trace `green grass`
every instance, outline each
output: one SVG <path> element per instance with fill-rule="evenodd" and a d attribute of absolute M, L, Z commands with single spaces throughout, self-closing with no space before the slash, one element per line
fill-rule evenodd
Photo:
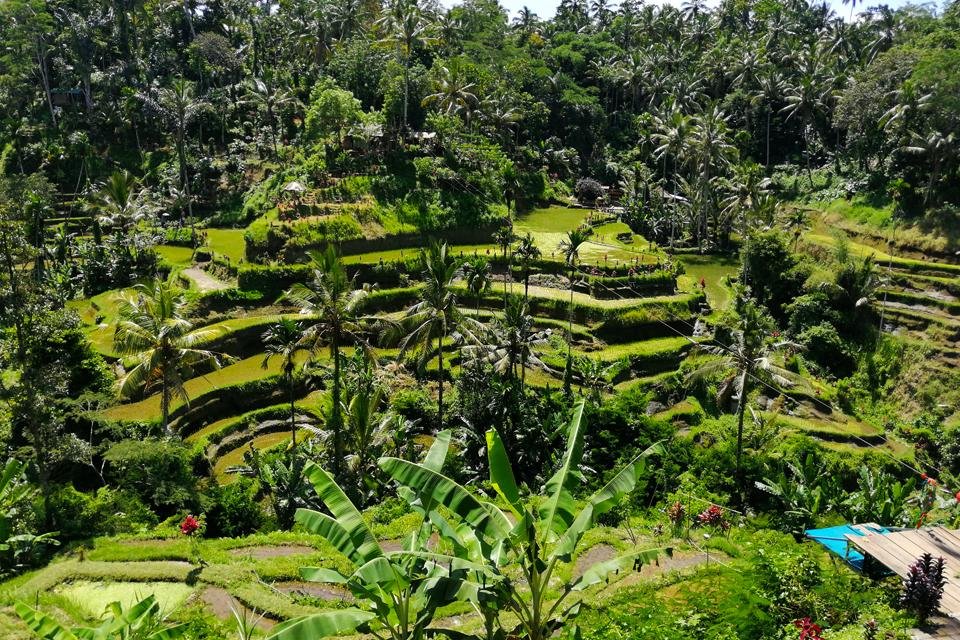
<path fill-rule="evenodd" d="M 251 447 L 260 450 L 267 450 L 283 443 L 290 439 L 290 431 L 281 431 L 260 436 L 228 452 L 216 460 L 214 468 L 214 475 L 223 485 L 236 481 L 237 475 L 227 473 L 227 468 L 242 464 L 244 454 Z"/>
<path fill-rule="evenodd" d="M 727 308 L 732 298 L 731 289 L 723 282 L 727 277 L 736 276 L 739 270 L 739 261 L 734 258 L 723 256 L 685 254 L 677 256 L 678 261 L 684 265 L 686 272 L 686 277 L 690 279 L 689 286 L 699 287 L 701 278 L 705 281 L 707 299 L 712 308 L 721 310 Z"/>
<path fill-rule="evenodd" d="M 186 582 L 192 567 L 186 563 L 157 561 L 143 562 L 68 561 L 56 562 L 41 570 L 28 574 L 11 585 L 5 585 L 2 594 L 4 600 L 15 599 L 32 599 L 39 593 L 48 591 L 59 585 L 79 579 L 90 579 L 110 581 L 145 582 Z"/>
<path fill-rule="evenodd" d="M 901 269 L 912 272 L 943 272 L 960 275 L 960 264 L 954 264 L 939 262 L 918 260 L 894 256 L 868 245 L 848 241 L 848 247 L 851 255 L 861 257 L 873 256 L 874 260 L 882 266 L 890 266 L 896 269 Z M 828 235 L 809 233 L 802 237 L 804 241 L 832 249 L 836 244 L 836 240 Z"/>
<path fill-rule="evenodd" d="M 802 431 L 814 436 L 821 435 L 828 438 L 837 438 L 863 443 L 856 438 L 875 440 L 883 436 L 883 431 L 873 426 L 845 416 L 836 421 L 805 418 L 783 415 L 777 415 L 776 419 L 781 425 Z"/>
<path fill-rule="evenodd" d="M 280 374 L 281 362 L 279 358 L 271 359 L 266 369 L 262 367 L 264 355 L 257 354 L 207 374 L 188 380 L 184 385 L 189 398 L 193 398 L 220 388 Z M 155 420 L 160 418 L 161 410 L 160 394 L 156 394 L 137 402 L 117 405 L 104 412 L 104 417 L 111 420 L 125 421 L 136 420 Z M 180 402 L 174 402 L 171 407 L 171 411 L 180 406 Z"/>
<path fill-rule="evenodd" d="M 119 602 L 126 608 L 151 595 L 156 598 L 163 613 L 168 614 L 179 608 L 193 593 L 194 589 L 186 584 L 157 582 L 96 582 L 83 580 L 59 587 L 57 592 L 71 602 L 89 619 L 98 619 L 112 602 Z"/>
<path fill-rule="evenodd" d="M 171 245 L 158 245 L 156 249 L 160 257 L 165 261 L 176 267 L 188 266 L 192 263 L 193 251 L 191 248 Z"/>
<path fill-rule="evenodd" d="M 245 230 L 241 229 L 229 229 L 207 228 L 203 230 L 207 237 L 207 246 L 216 253 L 227 257 L 233 262 L 239 262 L 243 260 L 245 255 L 245 245 L 244 236 Z"/>
<path fill-rule="evenodd" d="M 356 264 L 360 263 L 375 264 L 381 260 L 386 263 L 395 262 L 418 257 L 421 251 L 420 247 L 390 250 L 346 255 L 342 259 L 344 264 Z M 450 254 L 458 257 L 462 254 L 465 258 L 474 255 L 494 257 L 500 253 L 500 248 L 493 244 L 483 244 L 479 245 L 456 245 L 448 247 Z"/>
<path fill-rule="evenodd" d="M 641 357 L 661 354 L 678 353 L 691 345 L 691 341 L 683 336 L 658 338 L 608 345 L 601 350 L 587 354 L 581 354 L 599 358 L 603 361 L 608 362 L 627 357 Z"/>
<path fill-rule="evenodd" d="M 839 199 L 829 202 L 814 203 L 814 205 L 827 213 L 837 214 L 848 220 L 861 224 L 865 224 L 877 227 L 886 227 L 893 218 L 893 207 L 892 203 L 880 207 L 869 204 L 861 198 L 855 198 L 851 200 Z"/>

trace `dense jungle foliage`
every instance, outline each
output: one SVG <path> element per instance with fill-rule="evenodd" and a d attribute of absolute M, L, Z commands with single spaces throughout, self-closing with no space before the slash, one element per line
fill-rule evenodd
<path fill-rule="evenodd" d="M 181 0 L 0 0 L 0 479 L 0 635 L 5 638 L 199 639 L 265 637 L 300 640 L 347 634 L 386 639 L 794 639 L 907 638 L 917 628 L 948 634 L 953 559 L 913 553 L 899 576 L 853 566 L 804 535 L 809 529 L 857 522 L 887 528 L 956 527 L 960 512 L 960 4 L 831 7 L 802 0 L 689 0 L 682 5 L 562 0 L 551 19 L 492 0 L 467 0 L 450 7 L 428 0 Z"/>

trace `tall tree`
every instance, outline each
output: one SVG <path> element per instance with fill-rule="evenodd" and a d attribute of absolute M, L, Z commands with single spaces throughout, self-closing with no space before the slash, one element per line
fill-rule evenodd
<path fill-rule="evenodd" d="M 201 367 L 219 368 L 226 357 L 200 347 L 218 334 L 217 330 L 208 328 L 195 329 L 186 316 L 186 301 L 182 293 L 163 281 L 155 280 L 135 286 L 133 291 L 121 296 L 118 306 L 118 319 L 115 329 L 113 343 L 118 355 L 132 358 L 134 365 L 121 377 L 120 390 L 122 395 L 128 397 L 137 392 L 150 392 L 159 388 L 161 405 L 161 425 L 167 434 L 174 434 L 169 422 L 171 403 L 175 398 L 189 404 L 189 397 L 184 386 L 185 380 Z"/>
<path fill-rule="evenodd" d="M 405 334 L 399 343 L 401 356 L 412 349 L 421 349 L 421 363 L 428 359 L 435 341 L 438 366 L 438 428 L 442 428 L 444 408 L 444 340 L 462 320 L 457 304 L 457 300 L 453 285 L 458 266 L 445 243 L 432 242 L 421 254 L 424 282 L 421 300 L 407 309 L 400 324 Z"/>
<path fill-rule="evenodd" d="M 391 0 L 377 23 L 384 35 L 381 41 L 394 45 L 402 62 L 404 70 L 403 129 L 405 133 L 408 128 L 408 116 L 410 73 L 414 49 L 419 46 L 426 46 L 435 40 L 431 33 L 432 27 L 431 14 L 419 5 L 419 0 Z"/>
<path fill-rule="evenodd" d="M 745 494 L 745 487 L 742 466 L 744 418 L 749 395 L 756 381 L 786 387 L 792 387 L 797 378 L 793 373 L 776 364 L 772 358 L 774 351 L 790 343 L 775 340 L 774 322 L 762 307 L 749 298 L 738 302 L 738 315 L 731 345 L 718 345 L 703 348 L 709 353 L 717 357 L 700 366 L 688 376 L 688 380 L 696 380 L 719 374 L 724 376 L 718 391 L 719 399 L 724 402 L 735 396 L 737 403 L 736 479 L 742 504 Z"/>
<path fill-rule="evenodd" d="M 296 398 L 294 373 L 297 365 L 298 356 L 307 350 L 303 341 L 305 332 L 300 324 L 289 318 L 283 318 L 278 322 L 272 325 L 263 333 L 262 338 L 265 352 L 265 356 L 262 362 L 262 366 L 265 370 L 269 365 L 270 360 L 276 357 L 281 359 L 281 372 L 288 391 L 290 415 L 290 425 L 292 446 L 296 448 L 296 415 L 295 402 Z"/>
<path fill-rule="evenodd" d="M 208 107 L 208 102 L 197 94 L 193 83 L 182 78 L 175 78 L 169 86 L 142 93 L 141 98 L 155 110 L 172 130 L 174 143 L 176 148 L 179 166 L 180 187 L 186 195 L 188 215 L 193 217 L 192 200 L 187 149 L 188 131 Z"/>
<path fill-rule="evenodd" d="M 350 277 L 333 247 L 329 245 L 325 251 L 312 255 L 312 278 L 307 283 L 295 283 L 286 294 L 286 298 L 299 305 L 309 324 L 305 330 L 303 340 L 315 356 L 324 346 L 328 348 L 333 368 L 332 406 L 329 426 L 334 436 L 333 467 L 335 475 L 340 473 L 342 467 L 343 445 L 342 431 L 343 427 L 341 390 L 342 384 L 340 348 L 348 344 L 361 344 L 368 348 L 367 333 L 368 326 L 367 319 L 360 315 L 360 305 L 369 292 L 365 289 L 357 286 L 355 277 Z"/>
<path fill-rule="evenodd" d="M 564 378 L 564 391 L 566 395 L 570 395 L 572 391 L 572 366 L 573 320 L 574 314 L 573 297 L 576 274 L 580 258 L 580 250 L 582 246 L 588 239 L 592 233 L 590 228 L 586 226 L 581 226 L 567 233 L 566 238 L 560 242 L 559 248 L 563 256 L 568 269 L 569 279 L 569 301 L 568 314 L 567 353 Z"/>

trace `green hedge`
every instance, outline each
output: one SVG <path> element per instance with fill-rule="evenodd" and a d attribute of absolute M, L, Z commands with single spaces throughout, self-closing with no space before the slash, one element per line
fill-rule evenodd
<path fill-rule="evenodd" d="M 312 276 L 311 266 L 307 264 L 275 265 L 270 266 L 251 264 L 245 264 L 237 268 L 237 276 L 238 286 L 240 290 L 260 292 L 264 297 L 274 297 L 280 295 L 296 282 L 305 282 Z"/>

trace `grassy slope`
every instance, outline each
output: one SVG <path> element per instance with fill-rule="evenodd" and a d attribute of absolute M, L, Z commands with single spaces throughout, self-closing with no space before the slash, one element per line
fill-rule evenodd
<path fill-rule="evenodd" d="M 227 257 L 233 262 L 238 262 L 244 259 L 245 252 L 244 229 L 228 229 L 208 228 L 203 230 L 207 237 L 207 246 L 216 253 Z"/>
<path fill-rule="evenodd" d="M 189 397 L 194 398 L 219 388 L 251 381 L 280 373 L 281 364 L 280 359 L 271 359 L 265 369 L 262 365 L 265 356 L 258 354 L 231 364 L 213 372 L 188 380 L 184 385 Z M 137 402 L 118 405 L 107 410 L 104 415 L 108 420 L 155 420 L 160 418 L 160 394 L 158 393 Z M 179 406 L 180 402 L 174 401 L 171 410 Z"/>

